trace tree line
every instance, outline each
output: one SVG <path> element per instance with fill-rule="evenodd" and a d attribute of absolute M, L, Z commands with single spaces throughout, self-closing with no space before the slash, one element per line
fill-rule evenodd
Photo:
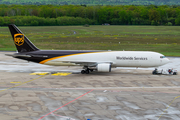
<path fill-rule="evenodd" d="M 97 6 L 75 5 L 19 5 L 0 5 L 0 24 L 1 26 L 9 24 L 26 25 L 81 25 L 85 24 L 96 25 L 102 25 L 100 24 L 108 23 L 112 25 L 180 25 L 180 6 L 169 6 L 165 5 L 159 6 L 154 5 L 142 6 L 127 5 L 123 6 L 124 5 L 116 6 L 101 6 L 97 5 Z"/>
<path fill-rule="evenodd" d="M 83 25 L 88 24 L 92 25 L 96 23 L 95 22 L 94 20 L 87 19 L 89 18 L 73 17 L 66 17 L 68 16 L 53 18 L 48 18 L 33 16 L 9 16 L 11 17 L 6 16 L 4 17 L 0 17 L 0 25 L 2 26 L 10 24 L 15 24 L 19 26 L 55 26 L 60 25 L 58 26 L 73 25 Z"/>
<path fill-rule="evenodd" d="M 82 4 L 89 5 L 152 5 L 150 4 L 159 5 L 180 5 L 180 1 L 178 0 L 0 0 L 0 4 L 13 4 L 30 5 L 45 5 L 49 4 L 56 5 L 78 5 Z"/>

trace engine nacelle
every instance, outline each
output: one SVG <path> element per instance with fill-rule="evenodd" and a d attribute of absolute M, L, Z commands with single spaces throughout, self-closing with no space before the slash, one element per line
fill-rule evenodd
<path fill-rule="evenodd" d="M 97 67 L 97 71 L 100 72 L 111 72 L 111 64 L 103 63 L 102 64 L 98 64 Z"/>

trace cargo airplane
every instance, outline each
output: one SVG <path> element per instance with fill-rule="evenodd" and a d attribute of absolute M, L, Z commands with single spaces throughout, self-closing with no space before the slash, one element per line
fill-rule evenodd
<path fill-rule="evenodd" d="M 168 59 L 163 55 L 159 53 L 155 52 L 141 51 L 99 51 L 69 50 L 41 50 L 36 47 L 17 27 L 16 25 L 12 24 L 8 26 L 10 31 L 16 47 L 18 52 L 13 54 L 9 55 L 15 58 L 21 59 L 38 63 L 47 65 L 64 66 L 81 66 L 83 67 L 81 73 L 84 74 L 89 74 L 89 72 L 91 72 L 95 70 L 99 72 L 111 72 L 111 68 L 120 67 L 157 67 L 165 64 L 169 62 L 169 59 Z"/>

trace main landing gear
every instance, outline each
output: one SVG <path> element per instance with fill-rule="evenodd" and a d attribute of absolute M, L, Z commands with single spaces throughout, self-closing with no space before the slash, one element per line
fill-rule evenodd
<path fill-rule="evenodd" d="M 81 74 L 90 74 L 88 73 L 93 72 L 93 69 L 85 68 L 85 70 L 83 70 L 82 69 Z"/>

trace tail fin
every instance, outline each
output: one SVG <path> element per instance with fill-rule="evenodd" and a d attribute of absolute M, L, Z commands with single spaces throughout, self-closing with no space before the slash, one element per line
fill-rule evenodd
<path fill-rule="evenodd" d="M 33 43 L 19 30 L 16 25 L 12 24 L 10 25 L 8 25 L 10 31 L 15 44 L 18 51 L 19 52 L 27 52 L 39 50 L 34 44 L 33 46 Z"/>

